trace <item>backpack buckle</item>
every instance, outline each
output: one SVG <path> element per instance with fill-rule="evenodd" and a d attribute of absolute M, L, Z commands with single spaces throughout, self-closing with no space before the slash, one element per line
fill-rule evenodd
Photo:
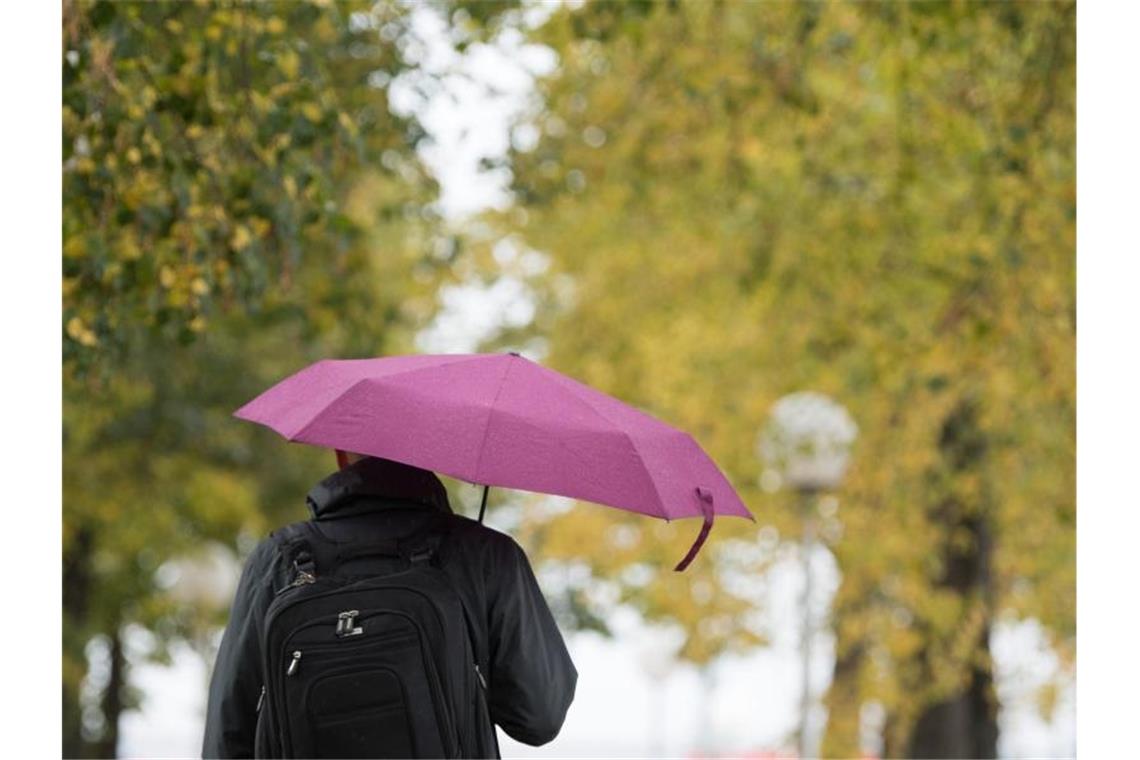
<path fill-rule="evenodd" d="M 356 617 L 360 614 L 356 609 L 339 613 L 335 635 L 341 638 L 363 634 L 363 628 L 356 625 Z"/>
<path fill-rule="evenodd" d="M 420 563 L 431 559 L 433 554 L 432 550 L 428 546 L 420 549 L 413 551 L 408 554 L 408 560 L 412 563 Z"/>
<path fill-rule="evenodd" d="M 409 563 L 414 564 L 433 561 L 435 557 L 438 540 L 432 540 L 435 538 L 419 535 L 400 541 L 399 548 L 400 553 Z"/>

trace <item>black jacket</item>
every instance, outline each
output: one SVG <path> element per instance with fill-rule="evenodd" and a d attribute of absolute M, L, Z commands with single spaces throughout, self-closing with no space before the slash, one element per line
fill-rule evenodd
<path fill-rule="evenodd" d="M 523 550 L 509 537 L 451 512 L 442 483 L 430 472 L 370 457 L 329 476 L 310 492 L 308 501 L 316 526 L 334 541 L 366 532 L 379 538 L 399 538 L 412 533 L 443 511 L 452 523 L 443 568 L 470 610 L 482 611 L 482 625 L 475 625 L 475 650 L 486 658 L 491 719 L 516 740 L 535 746 L 548 742 L 558 734 L 575 691 L 577 674 Z M 264 616 L 276 591 L 289 583 L 292 578 L 272 539 L 262 540 L 245 564 L 211 678 L 202 757 L 252 757 L 258 699 L 262 683 L 260 645 Z M 487 747 L 497 747 L 491 726 L 487 726 Z"/>

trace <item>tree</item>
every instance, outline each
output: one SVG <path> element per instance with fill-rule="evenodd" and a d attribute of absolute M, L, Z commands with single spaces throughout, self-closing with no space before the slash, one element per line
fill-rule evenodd
<path fill-rule="evenodd" d="M 150 656 L 161 659 L 172 641 L 189 640 L 207 651 L 222 611 L 173 598 L 162 578 L 173 562 L 217 543 L 244 551 L 272 524 L 303 517 L 303 493 L 328 470 L 327 455 L 282 445 L 274 436 L 231 421 L 230 412 L 277 379 L 317 358 L 406 351 L 412 330 L 431 312 L 434 281 L 446 266 L 431 205 L 437 190 L 414 151 L 424 132 L 414 120 L 389 113 L 386 85 L 411 69 L 408 6 L 392 3 L 117 3 L 70 0 L 64 6 L 63 326 L 64 330 L 63 738 L 65 756 L 115 755 L 119 715 L 141 697 L 130 685 L 128 629 L 142 628 L 156 641 Z M 474 10 L 459 2 L 439 5 L 464 22 L 458 38 L 477 39 L 511 3 L 482 4 Z M 101 642 L 108 654 L 108 674 L 96 695 L 83 697 L 90 647 Z"/>
<path fill-rule="evenodd" d="M 772 402 L 787 391 L 814 388 L 836 396 L 852 411 L 862 431 L 842 500 L 842 532 L 830 538 L 844 578 L 834 607 L 839 649 L 824 752 L 845 757 L 858 753 L 858 708 L 873 699 L 887 708 L 886 753 L 932 756 L 993 755 L 998 734 L 987 636 L 1000 616 L 1039 618 L 1071 663 L 1074 628 L 1075 203 L 1074 10 L 1072 5 L 668 3 L 587 4 L 558 12 L 536 35 L 556 51 L 562 65 L 541 87 L 542 105 L 517 129 L 537 131 L 538 141 L 520 139 L 509 159 L 517 208 L 491 219 L 498 232 L 545 253 L 551 266 L 532 282 L 541 300 L 534 331 L 549 342 L 549 363 L 690 429 L 725 469 L 759 517 L 788 536 L 799 530 L 792 504 L 760 490 L 752 444 Z M 750 528 L 723 521 L 692 576 L 625 579 L 616 570 L 651 543 L 634 541 L 628 555 L 580 537 L 606 534 L 593 521 L 625 519 L 574 511 L 539 536 L 547 553 L 585 556 L 594 575 L 615 579 L 619 594 L 652 617 L 680 621 L 691 634 L 684 654 L 699 662 L 748 639 L 737 590 L 723 564 L 758 573 L 764 561 L 737 541 L 754 542 Z M 956 737 L 947 725 L 974 727 Z"/>

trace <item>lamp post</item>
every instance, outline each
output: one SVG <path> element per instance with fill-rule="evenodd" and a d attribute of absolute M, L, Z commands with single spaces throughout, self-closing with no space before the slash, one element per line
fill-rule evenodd
<path fill-rule="evenodd" d="M 668 627 L 650 626 L 641 631 L 638 653 L 643 670 L 650 680 L 650 715 L 647 757 L 666 757 L 665 729 L 667 725 L 665 684 L 676 662 L 677 653 L 684 641 L 685 636 L 682 631 Z"/>
<path fill-rule="evenodd" d="M 797 734 L 797 749 L 800 759 L 811 756 L 808 737 L 808 722 L 812 704 L 811 678 L 812 646 L 814 631 L 811 603 L 813 588 L 811 553 L 815 539 L 814 511 L 818 494 L 838 487 L 846 471 L 851 446 L 857 434 L 857 426 L 842 406 L 823 394 L 812 392 L 797 392 L 779 399 L 772 408 L 769 421 L 758 437 L 757 450 L 765 465 L 764 484 L 776 487 L 786 486 L 797 493 L 802 523 L 801 558 L 804 586 L 802 607 L 801 650 L 802 685 L 799 724 Z"/>

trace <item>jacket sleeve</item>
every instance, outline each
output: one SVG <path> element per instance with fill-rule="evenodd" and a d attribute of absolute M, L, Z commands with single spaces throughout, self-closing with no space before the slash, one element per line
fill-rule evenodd
<path fill-rule="evenodd" d="M 209 688 L 202 758 L 253 758 L 258 701 L 262 685 L 259 635 L 266 611 L 272 598 L 272 561 L 277 551 L 269 539 L 261 542 L 248 559 L 240 578 L 228 622 L 216 658 Z"/>
<path fill-rule="evenodd" d="M 517 741 L 536 746 L 549 742 L 559 733 L 575 692 L 577 672 L 523 550 L 509 538 L 509 547 L 498 555 L 488 585 L 490 652 L 489 704 L 492 719 Z"/>

